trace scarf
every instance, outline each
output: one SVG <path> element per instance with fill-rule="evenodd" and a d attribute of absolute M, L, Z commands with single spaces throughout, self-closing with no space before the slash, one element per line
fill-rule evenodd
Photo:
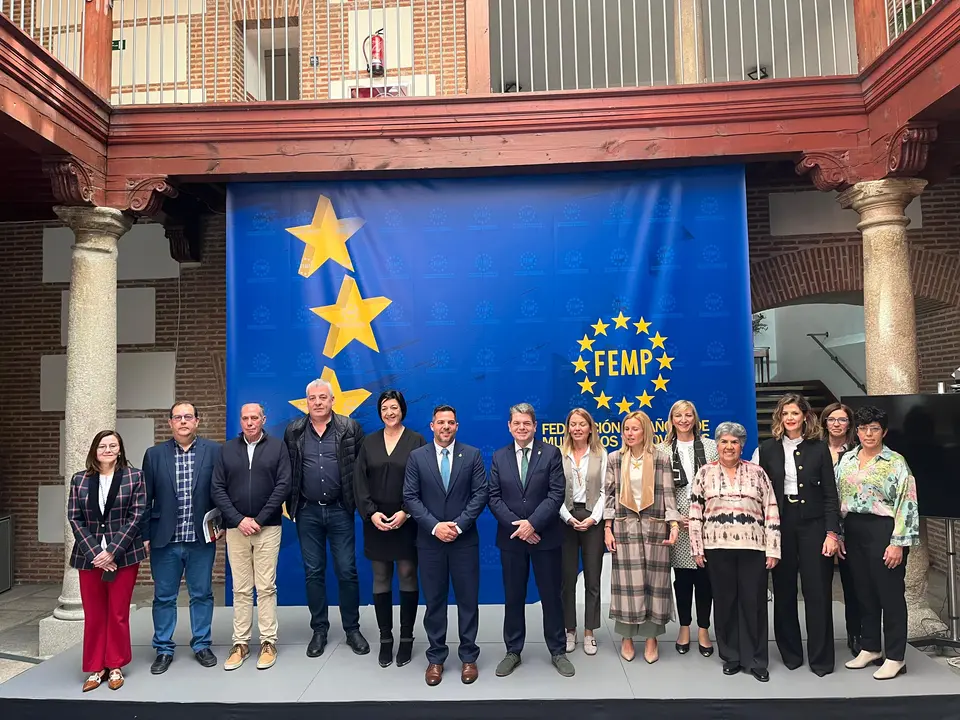
<path fill-rule="evenodd" d="M 619 500 L 620 504 L 638 514 L 652 505 L 654 500 L 654 483 L 655 481 L 653 452 L 645 453 L 642 457 L 642 469 L 640 503 L 638 508 L 631 484 L 630 470 L 631 456 L 630 450 L 624 448 L 621 458 L 621 488 Z"/>
<path fill-rule="evenodd" d="M 690 480 L 686 475 L 678 451 L 678 441 L 675 437 L 672 443 L 672 461 L 674 485 L 677 488 L 686 486 Z M 695 457 L 694 466 L 694 475 L 706 463 L 704 447 L 701 438 L 695 435 L 694 444 L 694 453 Z"/>

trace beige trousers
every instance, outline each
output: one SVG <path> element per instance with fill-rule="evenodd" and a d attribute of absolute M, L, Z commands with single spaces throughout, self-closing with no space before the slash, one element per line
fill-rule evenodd
<path fill-rule="evenodd" d="M 237 528 L 229 528 L 226 535 L 227 551 L 232 573 L 234 600 L 233 643 L 249 645 L 252 631 L 253 601 L 254 586 L 257 592 L 258 624 L 261 642 L 277 643 L 278 636 L 276 575 L 282 530 L 280 525 L 263 527 L 260 532 L 247 537 Z"/>

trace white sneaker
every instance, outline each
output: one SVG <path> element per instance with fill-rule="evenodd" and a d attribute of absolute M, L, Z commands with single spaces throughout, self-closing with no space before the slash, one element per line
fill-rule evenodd
<path fill-rule="evenodd" d="M 895 678 L 902 674 L 906 674 L 907 669 L 904 661 L 894 661 L 890 659 L 886 659 L 882 666 L 873 674 L 873 678 L 880 680 L 887 680 Z"/>
<path fill-rule="evenodd" d="M 586 654 L 591 656 L 597 654 L 597 644 L 596 639 L 593 635 L 587 636 L 585 634 L 583 644 L 583 649 Z"/>
<path fill-rule="evenodd" d="M 881 665 L 883 656 L 881 652 L 873 652 L 862 650 L 857 657 L 845 663 L 846 669 L 862 669 L 867 667 L 872 664 L 875 665 Z"/>
<path fill-rule="evenodd" d="M 566 630 L 566 645 L 565 649 L 566 653 L 571 653 L 575 650 L 576 642 L 576 631 Z"/>

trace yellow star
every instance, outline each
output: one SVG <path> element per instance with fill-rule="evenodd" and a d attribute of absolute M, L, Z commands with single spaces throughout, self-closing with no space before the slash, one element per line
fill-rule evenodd
<path fill-rule="evenodd" d="M 287 228 L 288 231 L 307 245 L 304 249 L 298 273 L 304 277 L 309 277 L 330 258 L 349 271 L 355 270 L 345 243 L 366 223 L 362 218 L 354 218 L 338 219 L 330 199 L 321 195 L 318 200 L 313 219 L 310 225 Z"/>
<path fill-rule="evenodd" d="M 632 325 L 637 328 L 636 334 L 644 333 L 648 334 L 648 329 L 651 323 L 647 321 L 646 322 L 642 316 L 639 321 Z"/>
<path fill-rule="evenodd" d="M 584 380 L 577 383 L 581 388 L 581 394 L 592 393 L 593 386 L 597 383 L 594 381 L 590 381 L 588 377 L 585 377 Z"/>
<path fill-rule="evenodd" d="M 617 317 L 611 320 L 615 323 L 615 329 L 620 328 L 627 329 L 627 321 L 631 318 L 623 316 L 622 309 Z"/>
<path fill-rule="evenodd" d="M 659 369 L 672 369 L 671 363 L 676 358 L 669 357 L 664 350 L 664 353 L 657 359 L 659 363 Z"/>
<path fill-rule="evenodd" d="M 579 343 L 581 352 L 588 351 L 592 351 L 592 346 L 595 340 L 588 338 L 585 333 L 584 336 L 581 340 L 576 341 Z"/>
<path fill-rule="evenodd" d="M 335 371 L 325 366 L 320 378 L 330 384 L 334 398 L 333 409 L 335 413 L 345 416 L 350 416 L 372 393 L 362 388 L 351 390 L 342 390 Z M 306 415 L 308 411 L 307 399 L 302 399 L 287 401 Z"/>
<path fill-rule="evenodd" d="M 663 379 L 662 374 L 658 374 L 658 377 L 652 381 L 655 387 L 655 391 L 662 391 L 666 392 L 669 379 Z"/>
<path fill-rule="evenodd" d="M 575 361 L 570 362 L 575 366 L 575 373 L 580 372 L 587 373 L 587 361 L 581 357 L 577 357 L 579 358 Z"/>
<path fill-rule="evenodd" d="M 640 407 L 652 407 L 652 399 L 654 399 L 654 396 L 650 395 L 645 390 L 641 396 L 636 396 L 640 403 Z"/>
<path fill-rule="evenodd" d="M 602 390 L 600 396 L 593 396 L 597 404 L 597 409 L 604 407 L 610 410 L 609 402 L 612 398 L 608 396 L 607 397 Z"/>
<path fill-rule="evenodd" d="M 606 330 L 609 326 L 609 324 L 602 323 L 602 319 L 598 319 L 597 323 L 591 326 L 595 332 L 595 337 L 598 335 L 606 335 Z"/>
<path fill-rule="evenodd" d="M 378 315 L 391 304 L 391 300 L 385 297 L 362 298 L 356 282 L 351 276 L 345 276 L 341 285 L 336 304 L 313 308 L 311 311 L 331 323 L 323 350 L 325 356 L 333 358 L 354 339 L 379 353 L 378 347 L 371 324 Z"/>
<path fill-rule="evenodd" d="M 631 410 L 632 402 L 628 402 L 625 395 L 620 402 L 615 403 L 618 409 L 619 413 L 628 414 Z"/>
<path fill-rule="evenodd" d="M 665 350 L 664 341 L 669 338 L 663 336 L 662 337 L 658 331 L 653 338 L 649 338 L 652 344 L 652 348 L 656 348 L 658 347 Z"/>

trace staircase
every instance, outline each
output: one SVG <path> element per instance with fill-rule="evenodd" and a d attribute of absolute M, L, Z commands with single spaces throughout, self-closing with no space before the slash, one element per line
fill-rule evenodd
<path fill-rule="evenodd" d="M 818 417 L 824 408 L 837 400 L 830 390 L 819 380 L 808 381 L 757 383 L 756 388 L 758 435 L 759 441 L 772 437 L 771 426 L 773 413 L 781 396 L 787 393 L 799 393 L 806 397 Z"/>

